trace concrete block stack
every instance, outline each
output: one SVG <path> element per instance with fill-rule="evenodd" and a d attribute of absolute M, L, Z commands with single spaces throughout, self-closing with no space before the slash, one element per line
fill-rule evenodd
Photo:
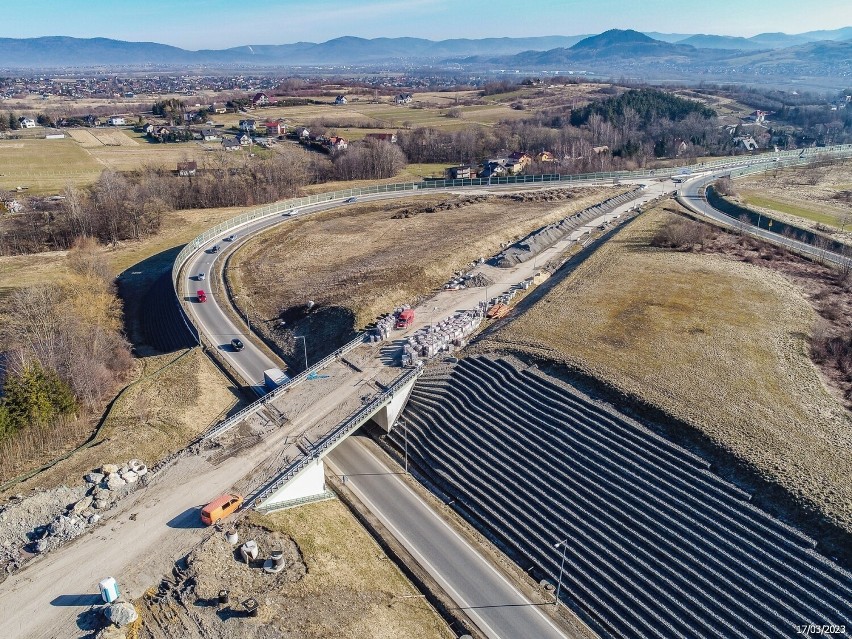
<path fill-rule="evenodd" d="M 481 306 L 476 309 L 457 313 L 430 326 L 419 330 L 407 340 L 402 352 L 402 365 L 415 365 L 419 358 L 431 358 L 443 351 L 449 351 L 463 347 L 466 343 L 466 337 L 478 328 L 482 320 Z"/>

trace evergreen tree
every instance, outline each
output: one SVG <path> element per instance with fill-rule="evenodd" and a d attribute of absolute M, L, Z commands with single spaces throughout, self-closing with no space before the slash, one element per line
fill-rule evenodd
<path fill-rule="evenodd" d="M 4 405 L 12 430 L 19 430 L 31 424 L 46 424 L 58 416 L 74 414 L 76 404 L 71 389 L 52 371 L 45 371 L 38 362 L 27 364 L 20 373 L 9 375 L 6 380 Z"/>
<path fill-rule="evenodd" d="M 4 403 L 0 403 L 0 440 L 1 440 L 13 433 L 15 429 L 7 407 Z"/>

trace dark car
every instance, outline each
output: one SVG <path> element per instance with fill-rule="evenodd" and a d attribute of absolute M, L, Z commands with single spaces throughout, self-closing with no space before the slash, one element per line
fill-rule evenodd
<path fill-rule="evenodd" d="M 236 338 L 231 340 L 231 345 L 234 351 L 240 351 L 244 349 L 244 345 L 242 341 Z"/>
<path fill-rule="evenodd" d="M 345 203 L 353 203 L 357 201 L 357 197 L 351 197 L 347 199 L 346 198 Z"/>
<path fill-rule="evenodd" d="M 216 253 L 219 251 L 219 247 L 218 245 L 214 245 L 210 250 L 211 253 Z"/>

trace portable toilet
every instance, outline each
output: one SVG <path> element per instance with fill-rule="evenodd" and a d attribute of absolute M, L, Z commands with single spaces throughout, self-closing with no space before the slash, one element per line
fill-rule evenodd
<path fill-rule="evenodd" d="M 98 587 L 103 601 L 108 604 L 113 602 L 119 598 L 119 591 L 117 582 L 113 577 L 108 577 L 99 582 Z"/>

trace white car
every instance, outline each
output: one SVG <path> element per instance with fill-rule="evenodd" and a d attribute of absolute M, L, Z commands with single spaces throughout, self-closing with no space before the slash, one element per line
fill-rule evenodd
<path fill-rule="evenodd" d="M 197 279 L 199 281 L 204 281 L 205 279 L 205 273 L 202 272 L 198 274 Z"/>

